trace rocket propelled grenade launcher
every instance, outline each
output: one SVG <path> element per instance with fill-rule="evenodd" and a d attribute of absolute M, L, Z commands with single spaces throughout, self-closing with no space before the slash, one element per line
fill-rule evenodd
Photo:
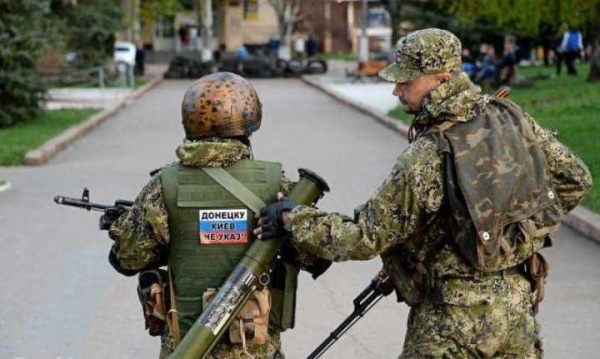
<path fill-rule="evenodd" d="M 241 309 L 253 291 L 262 285 L 268 284 L 270 277 L 271 263 L 279 248 L 281 239 L 272 240 L 255 240 L 243 257 L 240 262 L 225 282 L 212 302 L 202 313 L 169 358 L 174 359 L 197 359 L 206 357 L 224 333 L 233 319 Z M 327 183 L 319 176 L 308 169 L 299 169 L 300 179 L 287 197 L 297 203 L 307 205 L 314 205 L 329 189 Z M 251 209 L 255 212 L 260 209 Z"/>

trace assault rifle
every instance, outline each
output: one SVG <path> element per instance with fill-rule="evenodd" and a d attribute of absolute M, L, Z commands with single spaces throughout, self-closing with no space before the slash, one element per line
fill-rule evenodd
<path fill-rule="evenodd" d="M 81 199 L 59 196 L 54 196 L 54 201 L 58 204 L 83 208 L 89 211 L 97 211 L 104 212 L 99 221 L 99 226 L 100 230 L 109 230 L 112 224 L 119 216 L 128 211 L 134 202 L 126 200 L 116 200 L 114 205 L 107 205 L 90 202 L 89 197 L 89 189 L 84 188 Z"/>
<path fill-rule="evenodd" d="M 385 296 L 389 295 L 393 291 L 394 287 L 393 282 L 389 276 L 382 270 L 371 280 L 369 285 L 353 300 L 354 310 L 333 332 L 331 332 L 327 339 L 322 342 L 306 359 L 315 359 L 320 357 L 327 350 L 361 318 L 380 300 Z"/>

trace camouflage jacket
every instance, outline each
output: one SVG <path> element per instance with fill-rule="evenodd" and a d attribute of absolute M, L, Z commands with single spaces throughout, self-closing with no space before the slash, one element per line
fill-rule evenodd
<path fill-rule="evenodd" d="M 334 261 L 363 260 L 399 252 L 401 260 L 414 267 L 420 265 L 435 277 L 472 277 L 481 275 L 461 257 L 454 246 L 443 238 L 448 238 L 447 223 L 447 214 L 441 209 L 444 202 L 444 179 L 442 158 L 436 143 L 427 133 L 429 129 L 447 121 L 455 122 L 468 121 L 485 106 L 490 106 L 489 97 L 482 95 L 464 73 L 441 85 L 424 99 L 422 111 L 414 118 L 410 145 L 399 157 L 392 171 L 373 197 L 356 209 L 354 218 L 336 213 L 326 213 L 317 209 L 300 206 L 295 209 L 293 218 L 286 226 L 293 234 L 295 245 Z M 547 160 L 553 186 L 560 199 L 561 210 L 564 215 L 576 206 L 591 186 L 591 178 L 588 169 L 577 156 L 557 140 L 555 134 L 539 126 L 530 116 L 525 115 Z"/>
<path fill-rule="evenodd" d="M 109 235 L 114 241 L 111 251 L 119 266 L 124 269 L 134 271 L 166 265 L 167 261 L 168 246 L 170 238 L 168 223 L 168 214 L 164 202 L 160 177 L 157 172 L 142 189 L 136 199 L 130 211 L 118 218 L 109 231 Z M 251 155 L 250 148 L 236 140 L 215 139 L 207 141 L 187 141 L 176 149 L 177 158 L 186 166 L 199 167 L 227 167 L 242 159 L 248 159 Z M 282 174 L 282 191 L 287 193 L 293 184 Z"/>
<path fill-rule="evenodd" d="M 114 241 L 110 254 L 112 263 L 120 273 L 124 271 L 131 274 L 151 268 L 162 266 L 167 264 L 170 235 L 168 223 L 168 215 L 164 201 L 160 173 L 155 173 L 150 180 L 141 190 L 129 212 L 122 215 L 111 227 L 109 235 Z M 227 167 L 240 160 L 251 158 L 251 151 L 249 147 L 236 140 L 224 139 L 211 139 L 202 141 L 187 141 L 176 149 L 177 158 L 186 166 L 199 167 Z M 257 358 L 267 358 L 280 347 L 280 340 L 279 333 L 270 333 L 267 344 L 251 346 L 247 349 Z M 230 345 L 223 343 L 218 343 L 210 354 L 209 359 L 232 358 L 246 357 L 240 345 Z M 313 264 L 319 259 L 309 253 L 300 253 L 293 251 L 295 258 L 287 258 L 302 268 Z M 164 333 L 162 340 L 163 351 L 164 357 L 173 350 L 173 342 L 170 333 Z M 282 178 L 281 192 L 288 193 L 293 184 L 283 173 Z"/>

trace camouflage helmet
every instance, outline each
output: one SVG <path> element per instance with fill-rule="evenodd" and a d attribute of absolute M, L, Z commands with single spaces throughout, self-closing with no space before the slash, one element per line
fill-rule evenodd
<path fill-rule="evenodd" d="M 455 35 L 448 31 L 434 28 L 415 31 L 400 39 L 395 46 L 395 62 L 379 72 L 379 76 L 386 81 L 398 83 L 407 82 L 412 80 L 420 76 L 461 70 L 461 42 Z"/>
<path fill-rule="evenodd" d="M 187 140 L 198 140 L 210 137 L 224 137 L 247 136 L 259 129 L 262 116 L 261 105 L 256 91 L 249 81 L 238 75 L 227 72 L 218 72 L 203 77 L 193 83 L 186 92 L 182 104 L 182 120 Z"/>

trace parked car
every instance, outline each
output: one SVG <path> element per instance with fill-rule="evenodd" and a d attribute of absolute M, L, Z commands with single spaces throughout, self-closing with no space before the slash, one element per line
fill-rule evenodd
<path fill-rule="evenodd" d="M 117 41 L 115 44 L 115 48 L 113 58 L 118 70 L 120 71 L 127 69 L 122 65 L 127 65 L 132 67 L 135 66 L 136 46 L 132 42 Z"/>

